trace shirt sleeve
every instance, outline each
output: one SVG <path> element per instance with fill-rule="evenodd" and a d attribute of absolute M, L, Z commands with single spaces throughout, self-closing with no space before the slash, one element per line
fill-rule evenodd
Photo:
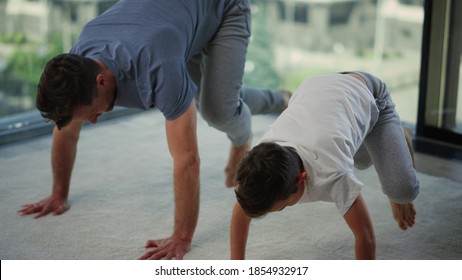
<path fill-rule="evenodd" d="M 183 114 L 189 106 L 197 90 L 196 86 L 189 76 L 185 64 L 182 62 L 169 62 L 162 65 L 158 71 L 156 80 L 157 82 L 153 96 L 155 105 L 163 114 L 167 120 L 174 120 Z"/>
<path fill-rule="evenodd" d="M 335 203 L 338 210 L 343 217 L 348 211 L 360 193 L 362 188 L 364 184 L 355 177 L 354 174 L 347 173 L 343 175 L 341 179 L 333 183 L 332 187 L 330 188 L 329 193 Z"/>

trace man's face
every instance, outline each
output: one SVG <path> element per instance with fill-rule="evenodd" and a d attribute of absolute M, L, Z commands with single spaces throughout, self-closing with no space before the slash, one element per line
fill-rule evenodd
<path fill-rule="evenodd" d="M 103 114 L 101 113 L 107 112 L 112 110 L 114 106 L 114 102 L 113 98 L 108 98 L 109 94 L 107 92 L 103 92 L 104 89 L 101 89 L 98 94 L 93 101 L 91 105 L 83 105 L 77 106 L 75 110 L 74 109 L 73 119 L 79 121 L 88 121 L 93 124 L 97 124 L 98 118 Z"/>

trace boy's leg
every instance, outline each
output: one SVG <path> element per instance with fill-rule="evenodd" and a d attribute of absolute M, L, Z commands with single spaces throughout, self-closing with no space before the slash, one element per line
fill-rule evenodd
<path fill-rule="evenodd" d="M 250 87 L 242 87 L 240 92 L 240 96 L 244 102 L 249 108 L 252 115 L 265 114 L 279 114 L 287 108 L 289 100 L 292 94 L 291 92 L 284 90 L 277 90 L 265 89 Z"/>
<path fill-rule="evenodd" d="M 400 228 L 405 229 L 413 225 L 415 221 L 415 210 L 412 202 L 419 193 L 419 185 L 413 165 L 412 154 L 412 146 L 407 143 L 405 135 L 401 126 L 398 114 L 396 113 L 394 104 L 384 83 L 372 75 L 363 75 L 365 77 L 369 87 L 376 99 L 380 112 L 379 118 L 372 130 L 367 136 L 364 142 L 373 162 L 382 186 L 382 190 L 390 199 L 393 215 L 399 224 Z"/>
<path fill-rule="evenodd" d="M 363 170 L 369 168 L 373 163 L 367 150 L 367 149 L 363 143 L 355 154 L 353 158 L 354 160 L 354 167 L 360 170 Z"/>
<path fill-rule="evenodd" d="M 414 151 L 412 142 L 413 138 L 413 133 L 411 129 L 406 127 L 404 127 L 402 128 L 405 136 L 406 141 L 411 157 L 414 169 L 415 169 L 415 164 Z"/>
<path fill-rule="evenodd" d="M 380 123 L 375 126 L 372 131 L 365 140 L 366 146 L 370 154 L 382 186 L 383 192 L 389 197 L 391 205 L 393 216 L 398 223 L 401 229 L 406 229 L 415 223 L 415 210 L 412 202 L 418 194 L 419 184 L 413 166 L 411 154 L 402 129 L 399 124 L 391 123 Z"/>
<path fill-rule="evenodd" d="M 373 165 L 372 159 L 371 159 L 368 151 L 364 144 L 360 146 L 360 147 L 354 156 L 354 167 L 360 170 L 363 170 L 368 168 Z M 415 163 L 413 146 L 412 142 L 413 136 L 412 130 L 406 127 L 402 127 L 405 137 L 409 152 L 410 152 L 411 157 L 413 165 L 414 169 L 415 167 Z"/>

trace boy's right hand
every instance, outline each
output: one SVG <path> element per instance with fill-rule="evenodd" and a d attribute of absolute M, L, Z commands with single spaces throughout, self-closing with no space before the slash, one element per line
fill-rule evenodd
<path fill-rule="evenodd" d="M 66 198 L 51 195 L 47 198 L 43 199 L 36 203 L 23 205 L 21 210 L 17 211 L 21 216 L 34 214 L 38 213 L 34 218 L 36 219 L 49 214 L 53 212 L 53 215 L 60 215 L 66 211 L 70 208 Z"/>

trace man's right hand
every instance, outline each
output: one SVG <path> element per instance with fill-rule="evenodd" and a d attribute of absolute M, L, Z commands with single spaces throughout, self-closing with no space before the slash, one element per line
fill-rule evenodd
<path fill-rule="evenodd" d="M 40 201 L 36 203 L 23 205 L 21 210 L 18 211 L 19 214 L 23 216 L 38 213 L 34 218 L 39 218 L 43 216 L 47 215 L 51 213 L 56 216 L 56 215 L 60 215 L 69 209 L 69 205 L 66 198 L 63 198 L 51 195 L 51 196 Z"/>
<path fill-rule="evenodd" d="M 69 209 L 69 205 L 67 201 L 72 170 L 76 155 L 77 149 L 77 144 L 83 123 L 82 121 L 72 121 L 69 125 L 59 130 L 55 127 L 53 131 L 52 156 L 52 163 L 53 183 L 51 195 L 48 197 L 35 203 L 23 205 L 21 210 L 17 211 L 22 216 L 26 215 L 37 214 L 34 218 L 39 218 L 51 213 L 56 216 L 61 214 Z"/>

